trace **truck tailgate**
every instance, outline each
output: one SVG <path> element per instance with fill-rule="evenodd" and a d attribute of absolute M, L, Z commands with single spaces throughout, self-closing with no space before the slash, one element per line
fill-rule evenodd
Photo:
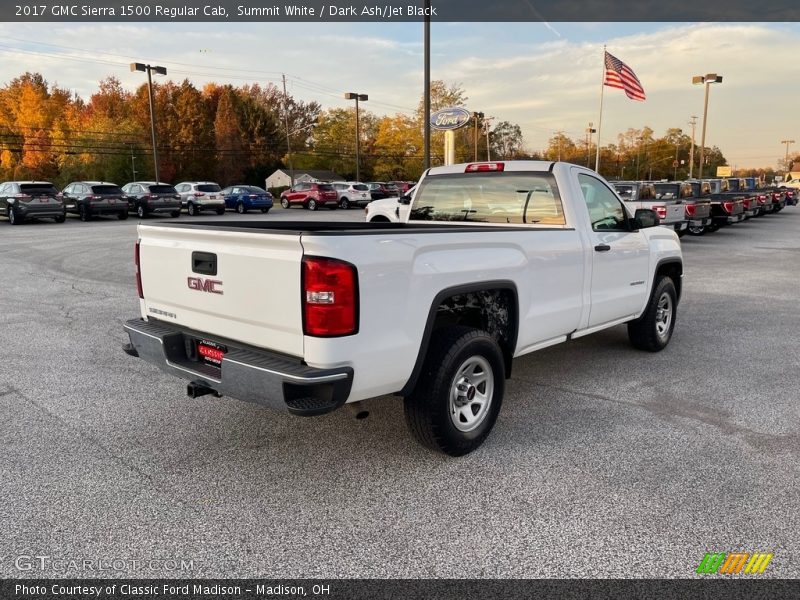
<path fill-rule="evenodd" d="M 300 297 L 302 248 L 299 233 L 274 233 L 246 230 L 207 229 L 195 226 L 139 225 L 139 256 L 143 295 L 142 316 L 157 319 L 208 334 L 236 340 L 258 347 L 299 357 L 303 357 L 303 329 Z"/>

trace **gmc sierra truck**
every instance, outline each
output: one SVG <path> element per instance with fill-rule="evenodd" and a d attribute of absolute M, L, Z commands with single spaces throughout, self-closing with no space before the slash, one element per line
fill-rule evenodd
<path fill-rule="evenodd" d="M 656 213 L 646 208 L 631 214 L 610 185 L 593 171 L 568 163 L 515 161 L 465 164 L 428 169 L 413 196 L 400 199 L 411 206 L 405 223 L 353 223 L 237 221 L 139 224 L 135 252 L 136 276 L 141 315 L 124 325 L 131 341 L 124 350 L 186 381 L 189 396 L 225 395 L 306 416 L 325 414 L 348 404 L 388 394 L 403 396 L 407 423 L 414 436 L 427 447 L 458 457 L 479 447 L 495 424 L 515 357 L 625 323 L 632 346 L 652 353 L 667 347 L 675 326 L 683 272 L 680 243 L 673 229 L 658 226 Z"/>

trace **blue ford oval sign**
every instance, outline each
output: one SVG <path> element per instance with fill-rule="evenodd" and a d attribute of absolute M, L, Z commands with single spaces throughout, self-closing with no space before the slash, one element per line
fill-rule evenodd
<path fill-rule="evenodd" d="M 442 130 L 453 130 L 465 126 L 469 121 L 471 117 L 470 112 L 465 109 L 457 107 L 449 107 L 438 111 L 430 115 L 430 124 L 433 129 Z"/>

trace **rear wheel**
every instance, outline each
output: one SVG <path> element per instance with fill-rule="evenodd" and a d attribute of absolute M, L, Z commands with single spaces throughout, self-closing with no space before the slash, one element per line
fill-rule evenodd
<path fill-rule="evenodd" d="M 261 213 L 266 214 L 268 213 L 270 209 L 266 207 L 263 207 L 260 209 Z"/>
<path fill-rule="evenodd" d="M 187 206 L 187 211 L 190 216 L 197 216 L 199 212 L 195 205 L 193 203 L 189 202 Z"/>
<path fill-rule="evenodd" d="M 246 210 L 242 202 L 238 202 L 236 205 L 236 212 L 239 214 L 243 214 L 247 211 Z"/>
<path fill-rule="evenodd" d="M 677 295 L 673 280 L 667 276 L 663 276 L 656 281 L 654 288 L 643 315 L 638 319 L 628 323 L 628 333 L 631 344 L 638 349 L 654 352 L 664 349 L 670 341 L 676 321 Z"/>
<path fill-rule="evenodd" d="M 282 208 L 287 209 L 288 209 L 290 205 L 288 199 L 286 198 L 281 198 L 281 201 L 280 201 Z"/>
<path fill-rule="evenodd" d="M 82 222 L 87 222 L 91 220 L 91 216 L 85 204 L 79 204 L 79 217 Z"/>
<path fill-rule="evenodd" d="M 64 214 L 54 217 L 54 221 L 57 223 L 64 223 L 66 219 L 66 214 Z"/>
<path fill-rule="evenodd" d="M 346 197 L 341 199 L 340 203 L 340 207 L 345 210 L 349 209 L 350 205 L 348 198 L 347 199 Z"/>
<path fill-rule="evenodd" d="M 138 218 L 142 219 L 146 217 L 146 212 L 143 205 L 139 204 L 137 207 L 136 212 Z"/>
<path fill-rule="evenodd" d="M 694 226 L 690 225 L 687 229 L 688 235 L 697 236 L 703 236 L 706 232 L 706 227 L 702 225 L 698 226 Z"/>
<path fill-rule="evenodd" d="M 317 204 L 315 199 L 311 198 L 309 200 L 308 198 L 306 205 L 309 210 L 313 211 L 317 210 Z"/>
<path fill-rule="evenodd" d="M 484 441 L 494 425 L 502 403 L 505 384 L 505 373 L 502 353 L 495 339 L 486 332 L 468 327 L 456 326 L 436 330 L 415 389 L 404 401 L 406 421 L 411 432 L 418 441 L 429 448 L 454 456 L 461 456 L 478 448 Z"/>

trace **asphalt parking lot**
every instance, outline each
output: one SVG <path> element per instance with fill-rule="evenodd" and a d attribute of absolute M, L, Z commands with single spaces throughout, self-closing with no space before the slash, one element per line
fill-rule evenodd
<path fill-rule="evenodd" d="M 358 420 L 345 410 L 316 420 L 292 417 L 226 398 L 189 400 L 183 383 L 122 352 L 124 320 L 138 315 L 133 263 L 136 220 L 28 224 L 13 228 L 0 218 L 0 357 L 0 531 L 1 577 L 84 576 L 517 578 L 528 577 L 691 577 L 705 552 L 774 552 L 765 577 L 800 577 L 800 377 L 798 299 L 800 275 L 800 206 L 697 238 L 684 237 L 685 281 L 674 338 L 664 353 L 648 354 L 630 349 L 623 326 L 517 359 L 499 420 L 485 446 L 460 460 L 434 454 L 417 445 L 406 431 L 400 399 L 389 397 L 369 401 L 370 418 Z M 127 567 L 96 574 L 66 569 L 62 562 L 20 571 L 18 557 L 32 553 L 62 560 L 193 561 L 188 571 Z M 285 211 L 277 207 L 266 218 L 363 220 L 363 211 Z"/>

